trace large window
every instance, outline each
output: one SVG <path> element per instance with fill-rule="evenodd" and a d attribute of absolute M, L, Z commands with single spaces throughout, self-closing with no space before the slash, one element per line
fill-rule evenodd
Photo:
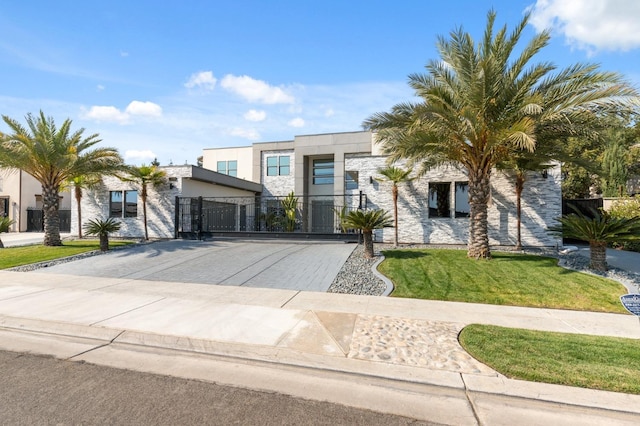
<path fill-rule="evenodd" d="M 334 184 L 334 163 L 333 159 L 317 159 L 313 161 L 313 184 L 317 185 Z"/>
<path fill-rule="evenodd" d="M 351 190 L 358 189 L 358 178 L 359 174 L 358 171 L 345 171 L 345 190 Z"/>
<path fill-rule="evenodd" d="M 235 177 L 237 177 L 237 161 L 235 160 L 231 160 L 229 161 L 218 161 L 217 164 L 217 172 L 223 174 Z"/>
<path fill-rule="evenodd" d="M 128 191 L 110 191 L 110 206 L 109 217 L 137 217 L 137 204 L 138 196 L 137 191 L 133 190 Z"/>
<path fill-rule="evenodd" d="M 468 182 L 455 182 L 455 217 L 469 217 L 470 213 L 469 199 L 468 192 Z"/>
<path fill-rule="evenodd" d="M 267 176 L 286 176 L 290 174 L 290 156 L 272 156 L 267 158 Z"/>
<path fill-rule="evenodd" d="M 429 217 L 434 218 L 446 218 L 450 217 L 450 182 L 444 183 L 429 183 Z"/>

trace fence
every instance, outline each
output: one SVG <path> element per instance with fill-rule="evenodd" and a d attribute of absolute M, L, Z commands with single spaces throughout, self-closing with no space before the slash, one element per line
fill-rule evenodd
<path fill-rule="evenodd" d="M 200 237 L 204 234 L 223 233 L 263 233 L 272 234 L 276 233 L 309 234 L 340 234 L 348 232 L 341 227 L 341 217 L 356 209 L 367 209 L 367 199 L 364 193 L 353 195 L 329 196 L 247 197 L 227 197 L 223 198 L 193 197 L 176 197 L 175 219 L 176 227 L 176 237 Z"/>
<path fill-rule="evenodd" d="M 27 211 L 27 232 L 44 232 L 44 215 L 42 209 L 28 208 Z M 60 224 L 60 232 L 70 232 L 71 226 L 71 210 L 59 210 Z"/>
<path fill-rule="evenodd" d="M 562 199 L 562 216 L 569 214 L 574 213 L 574 210 L 569 206 L 573 206 L 580 212 L 588 217 L 593 217 L 592 211 L 594 210 L 598 211 L 599 209 L 603 207 L 603 198 L 597 198 L 595 199 Z"/>

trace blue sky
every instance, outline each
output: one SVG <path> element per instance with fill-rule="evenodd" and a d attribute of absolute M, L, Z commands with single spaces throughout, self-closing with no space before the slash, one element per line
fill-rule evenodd
<path fill-rule="evenodd" d="M 479 39 L 484 28 L 488 9 L 496 9 L 499 24 L 513 27 L 530 7 L 534 16 L 524 36 L 525 41 L 542 28 L 553 28 L 553 40 L 536 59 L 555 62 L 560 68 L 578 62 L 599 62 L 603 69 L 620 72 L 640 88 L 640 2 L 634 0 L 452 0 L 445 2 L 421 0 L 279 1 L 123 1 L 27 0 L 19 2 L 5 2 L 0 10 L 0 113 L 22 121 L 27 113 L 45 112 L 59 122 L 71 117 L 75 128 L 85 127 L 87 134 L 100 133 L 104 145 L 118 148 L 129 164 L 149 163 L 156 156 L 162 164 L 194 164 L 204 148 L 249 145 L 254 142 L 290 140 L 296 135 L 360 130 L 362 121 L 373 113 L 389 109 L 394 104 L 413 98 L 406 83 L 408 74 L 422 72 L 428 60 L 437 58 L 435 39 L 460 26 Z M 8 130 L 2 122 L 0 131 Z"/>

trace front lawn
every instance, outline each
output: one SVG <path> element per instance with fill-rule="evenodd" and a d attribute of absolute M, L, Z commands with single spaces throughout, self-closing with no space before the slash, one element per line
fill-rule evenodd
<path fill-rule="evenodd" d="M 385 259 L 378 269 L 393 281 L 395 288 L 391 296 L 398 297 L 532 307 L 623 313 L 627 313 L 620 302 L 619 296 L 626 293 L 625 287 L 614 281 L 588 274 L 568 270 L 557 266 L 557 259 L 532 255 L 494 252 L 492 261 L 468 259 L 464 250 L 429 249 L 384 250 Z"/>
<path fill-rule="evenodd" d="M 99 240 L 76 240 L 74 241 L 64 241 L 62 246 L 56 246 L 32 245 L 27 246 L 11 247 L 0 249 L 0 269 L 5 269 L 35 263 L 67 257 L 99 249 Z M 112 248 L 134 243 L 131 241 L 110 241 L 109 246 Z"/>
<path fill-rule="evenodd" d="M 513 329 L 495 326 L 474 324 L 464 328 L 460 334 L 459 339 L 464 349 L 477 359 L 504 375 L 511 378 L 530 381 L 556 384 L 627 393 L 640 394 L 640 340 L 632 339 Z"/>

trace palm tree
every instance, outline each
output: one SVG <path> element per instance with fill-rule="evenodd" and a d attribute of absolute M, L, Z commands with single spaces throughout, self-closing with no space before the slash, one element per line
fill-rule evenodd
<path fill-rule="evenodd" d="M 408 82 L 422 101 L 402 103 L 392 107 L 391 111 L 374 114 L 362 123 L 365 128 L 376 132 L 383 151 L 392 161 L 404 158 L 413 163 L 421 163 L 421 172 L 437 165 L 451 163 L 464 166 L 468 175 L 470 214 L 468 256 L 474 258 L 490 258 L 487 211 L 490 194 L 492 170 L 515 149 L 534 151 L 538 133 L 572 134 L 580 124 L 587 126 L 596 113 L 603 115 L 634 109 L 640 102 L 636 91 L 617 74 L 599 71 L 597 65 L 577 64 L 552 75 L 556 66 L 547 62 L 531 64 L 532 58 L 548 44 L 551 34 L 545 30 L 521 48 L 517 45 L 530 18 L 528 13 L 509 35 L 506 26 L 494 33 L 495 12 L 490 10 L 483 39 L 476 45 L 472 37 L 461 28 L 452 32 L 449 39 L 440 36 L 437 44 L 441 58 L 428 62 L 426 74 L 411 74 Z"/>
<path fill-rule="evenodd" d="M 157 187 L 165 183 L 166 172 L 153 165 L 148 166 L 144 164 L 140 166 L 134 166 L 127 168 L 127 173 L 125 176 L 121 176 L 120 179 L 127 182 L 132 182 L 138 185 L 141 189 L 140 197 L 143 204 L 143 215 L 145 236 L 145 240 L 149 239 L 148 235 L 147 214 L 147 203 L 148 189 L 149 185 Z"/>
<path fill-rule="evenodd" d="M 82 238 L 82 213 L 81 202 L 83 194 L 83 189 L 91 189 L 98 185 L 101 181 L 100 175 L 82 175 L 71 178 L 68 183 L 74 186 L 74 196 L 76 200 L 77 208 L 78 232 L 78 238 Z"/>
<path fill-rule="evenodd" d="M 342 225 L 346 228 L 362 230 L 364 246 L 364 254 L 366 258 L 373 258 L 374 254 L 372 233 L 374 229 L 380 229 L 384 227 L 390 227 L 392 223 L 391 219 L 386 211 L 382 210 L 369 210 L 365 211 L 361 210 L 353 210 L 348 213 L 345 218 Z"/>
<path fill-rule="evenodd" d="M 90 220 L 84 226 L 87 235 L 95 235 L 99 237 L 101 251 L 109 251 L 109 234 L 117 231 L 121 228 L 121 223 L 117 221 L 113 218 L 109 218 L 105 220 L 100 219 Z"/>
<path fill-rule="evenodd" d="M 378 172 L 383 176 L 382 181 L 390 182 L 392 185 L 392 195 L 394 207 L 394 246 L 398 247 L 398 184 L 404 182 L 410 182 L 413 178 L 409 177 L 413 169 L 404 169 L 394 166 L 389 166 L 383 169 L 379 169 Z"/>
<path fill-rule="evenodd" d="M 59 192 L 62 185 L 72 177 L 88 174 L 98 174 L 110 171 L 120 166 L 122 159 L 115 148 L 98 148 L 89 150 L 100 141 L 97 134 L 83 137 L 84 128 L 71 133 L 71 119 L 65 120 L 59 129 L 55 124 L 53 118 L 46 117 L 41 110 L 38 116 L 29 114 L 25 117 L 27 126 L 23 126 L 17 121 L 6 116 L 1 116 L 13 133 L 0 135 L 0 167 L 20 169 L 33 176 L 42 186 L 44 222 L 44 246 L 61 246 L 59 211 Z"/>
<path fill-rule="evenodd" d="M 8 232 L 8 231 L 10 227 L 14 222 L 13 220 L 8 217 L 2 216 L 0 216 L 0 234 L 4 232 Z M 0 248 L 4 248 L 4 245 L 1 238 L 0 239 Z"/>
<path fill-rule="evenodd" d="M 575 212 L 566 216 L 556 219 L 561 223 L 548 229 L 554 234 L 589 242 L 590 251 L 590 268 L 599 271 L 607 271 L 606 252 L 607 244 L 612 242 L 640 240 L 640 215 L 628 218 L 622 217 L 614 217 L 606 211 L 591 209 L 592 217 L 588 217 L 576 208 L 571 206 Z"/>

